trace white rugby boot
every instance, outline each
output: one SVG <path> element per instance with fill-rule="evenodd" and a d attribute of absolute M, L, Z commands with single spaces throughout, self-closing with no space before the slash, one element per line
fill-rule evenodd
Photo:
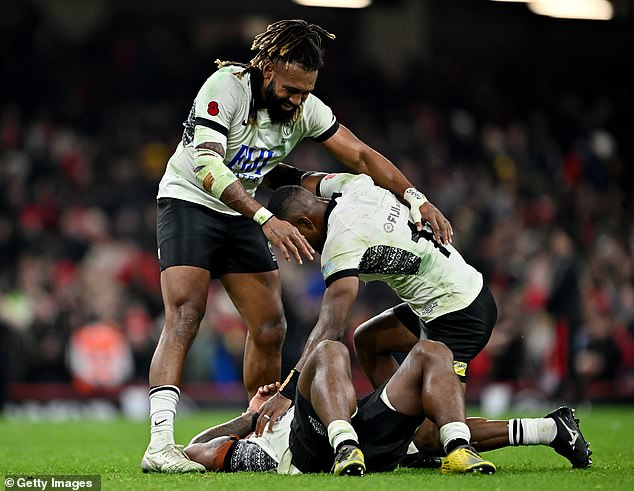
<path fill-rule="evenodd" d="M 143 472 L 176 473 L 203 472 L 207 471 L 204 466 L 191 460 L 184 452 L 182 445 L 169 444 L 159 450 L 151 453 L 149 447 L 146 451 L 141 462 L 141 467 Z"/>

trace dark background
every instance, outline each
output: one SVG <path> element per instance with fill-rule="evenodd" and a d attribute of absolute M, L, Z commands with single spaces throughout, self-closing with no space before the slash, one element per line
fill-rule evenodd
<path fill-rule="evenodd" d="M 516 395 L 530 391 L 539 398 L 564 400 L 631 400 L 634 392 L 634 246 L 633 95 L 634 11 L 632 1 L 613 2 L 616 17 L 610 21 L 561 20 L 533 15 L 524 4 L 483 1 L 378 1 L 364 10 L 306 8 L 287 1 L 0 1 L 0 347 L 0 401 L 18 402 L 46 385 L 55 394 L 115 396 L 125 384 L 145 384 L 151 355 L 162 325 L 162 307 L 155 254 L 155 195 L 165 164 L 180 139 L 183 121 L 202 82 L 214 71 L 214 59 L 249 61 L 252 37 L 281 18 L 305 18 L 338 36 L 324 43 L 326 62 L 314 93 L 332 107 L 339 120 L 369 144 L 389 157 L 453 222 L 456 246 L 485 276 L 498 300 L 500 319 L 488 349 L 473 363 L 469 396 L 475 400 L 491 383 L 504 383 Z M 239 387 L 244 328 L 220 287 L 212 285 L 207 314 L 188 360 L 185 383 L 195 399 L 210 400 L 215 387 L 232 387 L 230 397 L 243 398 Z M 281 266 L 289 328 L 285 352 L 285 369 L 292 364 L 315 320 L 323 286 L 317 266 Z M 371 284 L 362 290 L 353 321 L 357 324 L 397 302 L 390 290 Z M 305 169 L 342 170 L 317 144 L 301 143 L 287 161 Z M 103 340 L 108 355 L 91 351 L 100 342 L 81 340 L 85 332 Z M 354 368 L 360 391 L 368 387 Z M 102 325 L 102 335 L 82 327 Z"/>

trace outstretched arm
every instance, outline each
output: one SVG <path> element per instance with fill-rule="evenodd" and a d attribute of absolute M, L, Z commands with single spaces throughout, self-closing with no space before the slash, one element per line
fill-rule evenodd
<path fill-rule="evenodd" d="M 302 354 L 293 372 L 299 373 L 314 349 L 322 340 L 341 340 L 346 332 L 350 312 L 358 293 L 359 277 L 351 276 L 338 279 L 328 286 L 322 300 L 319 318 L 307 341 Z M 280 392 L 262 405 L 255 431 L 257 435 L 261 435 L 269 423 L 269 428 L 272 432 L 272 423 L 290 407 L 291 400 Z M 295 396 L 287 393 L 291 398 Z"/>
<path fill-rule="evenodd" d="M 258 413 L 248 411 L 230 421 L 208 428 L 191 439 L 189 446 L 198 443 L 205 443 L 217 437 L 235 435 L 241 438 L 245 437 L 252 432 L 252 424 L 254 417 Z"/>
<path fill-rule="evenodd" d="M 241 415 L 231 420 L 212 427 L 205 430 L 192 438 L 189 445 L 197 443 L 205 443 L 217 437 L 234 435 L 243 438 L 253 431 L 253 423 L 262 405 L 276 393 L 279 389 L 280 384 L 278 382 L 260 387 L 257 392 L 252 398 L 246 411 Z"/>
<path fill-rule="evenodd" d="M 438 209 L 424 197 L 402 173 L 394 165 L 391 161 L 360 140 L 348 129 L 342 124 L 333 136 L 323 142 L 324 147 L 341 162 L 357 172 L 369 175 L 377 185 L 394 193 L 401 201 L 409 206 L 411 216 L 418 229 L 422 230 L 421 218 L 429 222 L 436 240 L 440 243 L 449 244 L 452 240 L 453 231 L 450 223 Z"/>
<path fill-rule="evenodd" d="M 322 301 L 318 321 L 309 336 L 301 356 L 295 368 L 301 371 L 309 355 L 322 340 L 333 340 L 342 341 L 348 326 L 348 317 L 358 294 L 359 282 L 358 277 L 354 276 L 340 278 L 334 282 L 327 288 Z"/>

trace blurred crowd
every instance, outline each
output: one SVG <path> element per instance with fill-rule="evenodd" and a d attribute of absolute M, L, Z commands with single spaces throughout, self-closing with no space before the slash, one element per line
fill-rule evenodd
<path fill-rule="evenodd" d="M 478 68 L 461 59 L 439 54 L 430 61 L 412 60 L 408 78 L 395 81 L 370 64 L 355 61 L 347 68 L 345 45 L 330 48 L 315 92 L 331 106 L 340 121 L 390 159 L 453 221 L 455 246 L 481 271 L 492 288 L 499 307 L 499 320 L 486 351 L 473 362 L 471 378 L 493 381 L 531 382 L 548 397 L 583 400 L 592 381 L 607 384 L 615 394 L 634 394 L 634 154 L 631 117 L 633 106 L 631 86 L 623 79 L 586 80 L 569 86 L 562 79 L 536 70 L 521 74 Z M 93 36 L 71 38 L 29 9 L 20 10 L 3 27 L 3 92 L 0 110 L 0 362 L 0 401 L 9 399 L 11 382 L 72 382 L 80 390 L 112 389 L 127 383 L 144 383 L 163 320 L 155 236 L 157 185 L 167 161 L 180 138 L 181 127 L 200 83 L 214 70 L 213 58 L 248 60 L 248 43 L 237 35 L 212 46 L 205 42 L 204 28 L 189 34 L 179 27 L 144 25 L 133 20 L 105 26 Z M 239 382 L 245 327 L 219 284 L 211 286 L 205 320 L 187 360 L 185 382 Z M 284 352 L 285 370 L 292 364 L 316 318 L 324 287 L 318 265 L 281 265 L 288 333 Z M 356 325 L 395 303 L 397 298 L 383 286 L 364 285 L 353 317 Z M 344 170 L 314 143 L 302 143 L 288 160 L 300 168 L 333 171 Z M 33 34 L 24 38 L 22 27 L 28 25 Z M 257 196 L 265 203 L 265 190 Z"/>

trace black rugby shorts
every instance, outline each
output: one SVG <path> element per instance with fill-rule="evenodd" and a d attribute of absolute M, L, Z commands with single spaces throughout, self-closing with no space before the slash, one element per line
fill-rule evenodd
<path fill-rule="evenodd" d="M 421 332 L 429 339 L 442 342 L 449 347 L 453 354 L 454 360 L 454 369 L 461 381 L 466 382 L 469 362 L 479 354 L 489 341 L 494 326 L 497 319 L 497 307 L 493 295 L 485 284 L 476 299 L 466 308 L 437 317 L 431 321 L 424 323 L 411 309 L 407 303 L 398 304 L 393 310 L 398 319 L 416 336 L 420 338 Z"/>
<path fill-rule="evenodd" d="M 197 266 L 210 271 L 212 278 L 217 278 L 227 273 L 254 273 L 271 271 L 278 269 L 274 252 L 259 225 L 252 220 L 243 216 L 232 216 L 213 211 L 204 206 L 186 201 L 172 198 L 160 198 L 157 202 L 158 211 L 157 218 L 157 241 L 160 266 L 161 270 L 178 265 Z"/>
<path fill-rule="evenodd" d="M 387 383 L 357 402 L 358 409 L 352 420 L 352 424 L 359 438 L 359 445 L 364 455 L 367 472 L 385 472 L 394 470 L 400 461 L 406 454 L 409 444 L 412 440 L 416 429 L 423 422 L 423 416 L 410 416 L 399 413 L 389 408 L 379 396 Z M 308 401 L 297 390 L 295 401 L 296 405 L 289 438 L 289 446 L 293 456 L 292 462 L 302 473 L 330 472 L 334 461 L 334 452 L 328 441 L 327 430 Z"/>

